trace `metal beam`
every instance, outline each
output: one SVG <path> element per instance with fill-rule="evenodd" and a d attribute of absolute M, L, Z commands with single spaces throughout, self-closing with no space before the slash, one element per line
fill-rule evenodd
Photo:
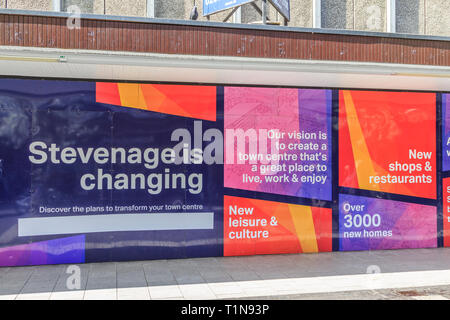
<path fill-rule="evenodd" d="M 262 12 L 261 14 L 262 18 L 262 22 L 264 25 L 267 24 L 267 0 L 261 0 L 261 4 Z"/>
<path fill-rule="evenodd" d="M 258 13 L 262 16 L 262 11 L 255 2 L 252 2 L 251 4 Z M 267 21 L 270 21 L 269 17 L 266 16 Z"/>

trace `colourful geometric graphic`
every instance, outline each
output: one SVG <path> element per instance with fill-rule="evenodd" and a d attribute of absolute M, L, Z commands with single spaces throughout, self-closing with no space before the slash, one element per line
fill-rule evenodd
<path fill-rule="evenodd" d="M 443 181 L 443 192 L 442 196 L 443 202 L 443 232 L 444 246 L 446 247 L 450 247 L 450 178 L 444 178 Z"/>
<path fill-rule="evenodd" d="M 210 86 L 169 85 L 153 84 L 121 83 L 108 83 L 96 82 L 96 102 L 120 106 L 140 109 L 180 116 L 212 121 L 216 121 L 216 86 Z"/>
<path fill-rule="evenodd" d="M 443 140 L 442 138 L 443 167 L 443 171 L 450 171 L 450 94 L 442 94 L 442 117 L 443 119 L 442 124 Z"/>
<path fill-rule="evenodd" d="M 426 248 L 437 247 L 437 211 L 436 207 L 412 203 L 401 202 L 397 201 L 341 194 L 339 198 L 340 206 L 339 210 L 340 238 L 340 250 L 344 251 L 365 250 L 402 249 L 411 248 Z"/>
<path fill-rule="evenodd" d="M 327 252 L 332 250 L 332 220 L 331 209 L 297 205 L 230 196 L 224 196 L 224 256 L 267 254 L 300 253 Z"/>
<path fill-rule="evenodd" d="M 85 262 L 85 235 L 80 235 L 78 236 L 44 241 L 1 248 L 0 249 L 0 266 L 18 266 L 35 265 L 81 263 Z"/>
<path fill-rule="evenodd" d="M 323 200 L 331 200 L 331 90 L 317 90 L 274 88 L 257 88 L 225 87 L 224 97 L 225 153 L 225 164 L 224 169 L 225 187 Z M 282 157 L 274 161 L 274 155 Z M 242 155 L 250 157 L 243 160 Z"/>
<path fill-rule="evenodd" d="M 341 90 L 340 95 L 339 122 L 339 186 L 368 190 L 385 192 L 436 199 L 436 94 L 430 93 L 356 91 Z"/>
<path fill-rule="evenodd" d="M 429 93 L 254 87 L 220 87 L 212 86 L 17 79 L 0 79 L 0 267 L 7 266 L 183 258 L 269 254 L 328 252 L 339 242 L 340 250 L 372 250 L 437 247 L 443 229 L 444 246 L 450 245 L 450 94 Z M 95 218 L 108 212 L 112 214 L 156 216 L 158 226 L 96 229 L 86 235 L 59 230 L 46 231 L 50 221 L 65 215 Z M 175 213 L 208 217 L 189 227 L 170 223 Z M 21 219 L 42 219 L 35 228 L 24 228 Z M 442 172 L 437 172 L 437 153 L 443 157 Z M 170 160 L 172 151 L 179 155 L 177 164 Z M 442 123 L 442 147 L 439 136 L 436 131 Z M 339 95 L 339 111 L 332 108 L 336 103 Z M 436 110 L 442 98 L 442 110 Z M 77 227 L 84 227 L 82 219 Z"/>

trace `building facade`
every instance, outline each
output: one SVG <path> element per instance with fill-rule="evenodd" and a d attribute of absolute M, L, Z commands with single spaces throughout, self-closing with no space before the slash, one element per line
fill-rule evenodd
<path fill-rule="evenodd" d="M 450 36 L 450 5 L 447 0 L 291 0 L 291 21 L 287 22 L 288 26 L 296 27 L 337 29 L 384 32 L 392 32 L 416 34 Z M 0 0 L 0 8 L 28 10 L 66 11 L 73 6 L 77 6 L 82 13 L 144 17 L 188 20 L 191 10 L 197 5 L 199 15 L 198 20 L 208 20 L 202 14 L 202 0 L 196 0 L 46 0 Z M 227 22 L 246 23 L 261 23 L 261 17 L 254 5 L 246 4 L 229 18 Z M 278 16 L 275 9 L 268 5 L 268 22 L 284 24 L 282 17 Z M 222 22 L 229 14 L 230 10 L 210 16 L 210 21 Z M 260 8 L 261 2 L 257 0 L 256 4 Z"/>

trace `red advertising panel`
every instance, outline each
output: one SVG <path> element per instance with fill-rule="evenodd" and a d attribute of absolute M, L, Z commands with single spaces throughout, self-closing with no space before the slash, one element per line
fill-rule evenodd
<path fill-rule="evenodd" d="M 332 247 L 331 222 L 331 209 L 297 205 L 237 197 L 224 196 L 224 256 L 287 253 L 307 253 L 331 251 Z"/>
<path fill-rule="evenodd" d="M 342 90 L 339 94 L 339 185 L 345 187 L 433 199 L 436 199 L 436 94 L 432 93 L 357 91 Z"/>

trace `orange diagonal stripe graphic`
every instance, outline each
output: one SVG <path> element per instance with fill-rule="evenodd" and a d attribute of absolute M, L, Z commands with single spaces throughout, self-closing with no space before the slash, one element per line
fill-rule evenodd
<path fill-rule="evenodd" d="M 292 205 L 288 205 L 289 207 L 290 213 L 295 226 L 296 232 L 298 238 L 303 252 L 308 253 L 318 252 L 318 248 L 311 207 L 306 206 Z"/>
<path fill-rule="evenodd" d="M 355 164 L 359 187 L 362 189 L 379 191 L 379 184 L 371 183 L 369 177 L 376 175 L 373 164 L 359 121 L 356 111 L 351 92 L 345 90 L 343 92 L 348 125 Z"/>

